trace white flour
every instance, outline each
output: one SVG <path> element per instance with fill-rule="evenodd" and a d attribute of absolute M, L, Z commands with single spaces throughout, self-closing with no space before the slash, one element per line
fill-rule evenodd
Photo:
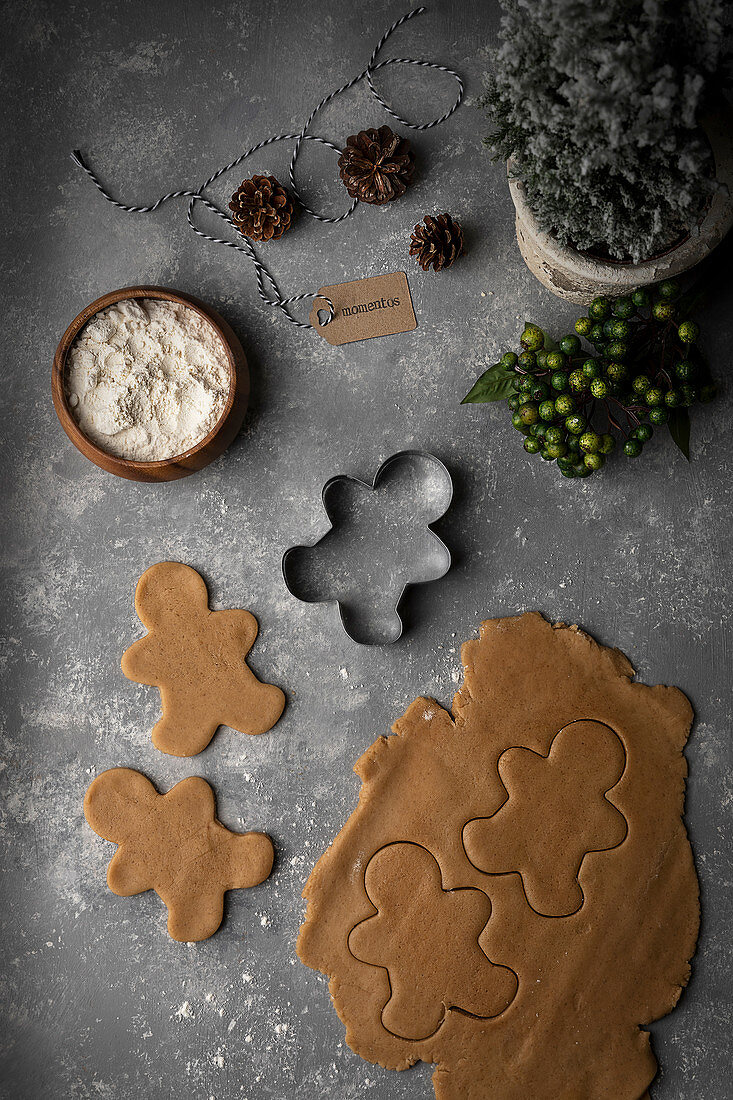
<path fill-rule="evenodd" d="M 230 378 L 229 363 L 223 343 L 212 326 L 196 311 L 172 301 L 152 299 L 126 299 L 96 314 L 79 333 L 67 357 L 66 390 L 69 406 L 80 429 L 90 440 L 110 454 L 130 460 L 151 461 L 171 458 L 187 451 L 207 435 L 219 419 L 228 398 Z"/>

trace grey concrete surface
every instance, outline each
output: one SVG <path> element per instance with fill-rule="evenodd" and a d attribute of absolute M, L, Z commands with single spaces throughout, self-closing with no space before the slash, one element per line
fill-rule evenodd
<path fill-rule="evenodd" d="M 459 675 L 459 642 L 474 635 L 482 618 L 538 608 L 626 651 L 644 681 L 679 684 L 693 701 L 698 716 L 689 746 L 688 823 L 702 886 L 704 922 L 691 983 L 675 1013 L 652 1028 L 660 1069 L 653 1100 L 723 1100 L 730 1095 L 731 990 L 726 968 L 731 922 L 731 493 L 730 393 L 695 416 L 691 466 L 661 437 L 637 464 L 617 461 L 603 476 L 572 483 L 524 455 L 504 409 L 458 406 L 477 373 L 513 342 L 525 316 L 564 332 L 575 315 L 529 276 L 516 249 L 507 184 L 480 146 L 485 124 L 473 105 L 499 18 L 494 4 L 438 3 L 392 41 L 391 53 L 442 60 L 466 74 L 468 102 L 446 125 L 414 137 L 420 172 L 404 199 L 384 209 L 362 208 L 344 224 L 324 227 L 303 216 L 289 237 L 266 251 L 284 291 L 294 293 L 362 275 L 407 269 L 418 321 L 415 333 L 336 348 L 267 311 L 257 299 L 252 270 L 239 255 L 193 237 L 180 204 L 143 219 L 122 215 L 103 201 L 67 158 L 77 145 L 121 195 L 139 202 L 199 180 L 257 139 L 296 126 L 327 90 L 361 70 L 381 32 L 404 8 L 392 0 L 361 5 L 241 0 L 18 0 L 3 3 L 2 356 L 2 779 L 2 856 L 0 1093 L 15 1100 L 206 1098 L 426 1098 L 433 1096 L 428 1065 L 400 1074 L 370 1066 L 347 1049 L 323 979 L 296 962 L 293 943 L 305 909 L 299 895 L 313 863 L 356 804 L 355 759 L 421 693 L 449 703 Z M 198 476 L 163 487 L 124 483 L 97 470 L 75 451 L 57 424 L 50 397 L 51 356 L 66 325 L 85 304 L 106 290 L 142 281 L 196 293 L 224 312 L 250 354 L 254 394 L 244 430 L 226 454 Z M 323 533 L 320 487 L 335 472 L 370 478 L 385 457 L 406 446 L 431 450 L 447 463 L 457 484 L 454 505 L 438 527 L 455 556 L 451 573 L 408 601 L 408 630 L 393 648 L 360 648 L 342 633 L 334 608 L 299 605 L 284 588 L 279 563 L 284 548 Z M 263 887 L 229 896 L 223 928 L 210 941 L 186 948 L 166 938 L 163 906 L 153 894 L 122 900 L 107 892 L 104 875 L 111 848 L 84 825 L 81 797 L 92 776 L 115 764 L 139 768 L 164 788 L 193 773 L 215 785 L 224 823 L 268 830 L 278 849 L 275 873 Z M 148 735 L 159 709 L 157 691 L 127 682 L 119 670 L 120 653 L 141 632 L 131 604 L 136 578 L 153 562 L 173 557 L 205 574 L 216 606 L 247 606 L 262 623 L 251 663 L 288 692 L 288 710 L 272 733 L 251 740 L 224 728 L 200 757 L 176 760 L 154 750 Z M 445 209 L 465 224 L 469 253 L 449 274 L 423 274 L 406 255 L 410 228 L 421 215 Z M 408 114 L 434 116 L 454 91 L 443 78 L 392 67 L 379 83 Z M 704 345 L 722 378 L 729 376 L 733 328 L 733 287 L 722 279 L 700 314 Z M 386 118 L 363 86 L 331 105 L 316 131 L 335 140 Z M 300 173 L 309 196 L 329 210 L 346 207 L 331 152 L 309 147 Z M 251 170 L 286 174 L 289 149 L 280 145 L 250 161 Z"/>

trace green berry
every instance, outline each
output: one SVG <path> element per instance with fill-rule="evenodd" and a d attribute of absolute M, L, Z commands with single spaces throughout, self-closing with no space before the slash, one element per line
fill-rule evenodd
<path fill-rule="evenodd" d="M 615 449 L 616 441 L 613 435 L 609 433 L 604 433 L 601 437 L 600 453 L 604 455 L 608 455 Z"/>
<path fill-rule="evenodd" d="M 536 402 L 531 401 L 521 406 L 516 415 L 520 418 L 522 425 L 530 426 L 539 420 L 539 410 Z"/>
<path fill-rule="evenodd" d="M 576 436 L 580 436 L 585 430 L 587 423 L 586 419 L 581 413 L 574 413 L 567 416 L 565 420 L 565 426 L 569 432 Z"/>
<path fill-rule="evenodd" d="M 539 380 L 535 382 L 532 388 L 531 393 L 533 400 L 540 402 L 544 400 L 549 396 L 550 390 L 546 382 Z"/>
<path fill-rule="evenodd" d="M 608 298 L 604 297 L 597 297 L 591 303 L 588 312 L 590 317 L 597 321 L 603 321 L 608 317 L 611 311 L 611 304 Z"/>
<path fill-rule="evenodd" d="M 664 396 L 665 403 L 668 408 L 673 408 L 677 407 L 681 404 L 682 398 L 680 391 L 671 388 Z"/>
<path fill-rule="evenodd" d="M 585 316 L 579 318 L 575 323 L 574 327 L 577 334 L 582 337 L 587 337 L 589 334 L 593 326 L 593 322 L 590 317 Z"/>
<path fill-rule="evenodd" d="M 715 399 L 717 391 L 715 384 L 710 383 L 701 387 L 699 395 L 699 399 L 701 403 L 709 403 Z"/>
<path fill-rule="evenodd" d="M 627 369 L 623 364 L 615 362 L 610 362 L 606 368 L 607 377 L 614 382 L 622 382 L 627 376 Z"/>
<path fill-rule="evenodd" d="M 544 436 L 545 440 L 548 445 L 558 443 L 565 443 L 565 434 L 562 429 L 556 426 L 550 426 L 546 428 Z"/>
<path fill-rule="evenodd" d="M 540 452 L 542 459 L 546 461 L 549 461 L 553 458 L 547 446 L 543 446 Z"/>
<path fill-rule="evenodd" d="M 530 436 L 525 439 L 523 445 L 526 452 L 530 454 L 537 454 L 541 449 L 542 444 L 538 439 L 530 435 Z"/>
<path fill-rule="evenodd" d="M 507 403 L 510 409 L 514 412 L 519 408 L 520 402 L 520 398 L 519 394 L 515 393 L 510 396 L 507 400 Z"/>
<path fill-rule="evenodd" d="M 582 370 L 578 370 L 576 369 L 570 373 L 568 380 L 571 391 L 578 393 L 586 389 L 588 385 L 588 381 Z"/>
<path fill-rule="evenodd" d="M 539 406 L 539 415 L 543 421 L 549 422 L 555 419 L 556 414 L 555 403 L 551 400 L 543 400 Z"/>
<path fill-rule="evenodd" d="M 635 438 L 630 438 L 624 443 L 623 452 L 626 456 L 634 458 L 639 456 L 642 453 L 643 445 L 641 441 Z"/>
<path fill-rule="evenodd" d="M 550 381 L 552 389 L 558 392 L 565 392 L 568 388 L 568 374 L 564 371 L 555 371 L 552 375 Z"/>
<path fill-rule="evenodd" d="M 569 451 L 575 453 L 580 451 L 579 440 L 577 436 L 571 434 L 567 437 L 566 441 Z"/>
<path fill-rule="evenodd" d="M 652 315 L 655 320 L 659 322 L 666 322 L 672 319 L 676 311 L 674 304 L 668 301 L 656 301 L 652 307 Z"/>
<path fill-rule="evenodd" d="M 575 469 L 573 465 L 560 465 L 560 460 L 558 460 L 558 464 L 560 467 L 561 472 L 564 477 L 571 479 L 577 476 Z"/>
<path fill-rule="evenodd" d="M 631 297 L 623 297 L 616 299 L 612 306 L 613 315 L 618 318 L 627 319 L 635 314 L 635 306 Z"/>
<path fill-rule="evenodd" d="M 512 413 L 512 423 L 514 428 L 519 431 L 524 431 L 526 426 L 524 421 L 519 411 Z"/>
<path fill-rule="evenodd" d="M 595 345 L 599 345 L 603 343 L 605 339 L 605 335 L 603 329 L 603 325 L 600 323 L 595 323 L 592 328 L 588 337 L 589 341 Z"/>
<path fill-rule="evenodd" d="M 572 334 L 567 334 L 559 342 L 561 351 L 566 355 L 571 356 L 577 354 L 582 346 L 578 335 Z"/>
<path fill-rule="evenodd" d="M 612 334 L 612 330 L 614 322 L 610 317 L 603 324 L 603 333 L 606 338 L 610 338 Z"/>
<path fill-rule="evenodd" d="M 675 365 L 675 374 L 680 380 L 686 382 L 691 380 L 694 376 L 696 372 L 695 364 L 688 360 L 684 360 Z"/>
<path fill-rule="evenodd" d="M 601 444 L 601 438 L 599 434 L 593 431 L 585 431 L 579 438 L 580 449 L 585 453 L 590 454 L 599 452 Z"/>
<path fill-rule="evenodd" d="M 633 436 L 643 443 L 647 442 L 652 438 L 654 431 L 653 427 L 650 424 L 642 423 L 634 430 Z"/>
<path fill-rule="evenodd" d="M 584 463 L 586 467 L 592 471 L 598 470 L 605 464 L 605 458 L 603 454 L 593 452 L 595 453 L 587 453 L 584 458 Z"/>
<path fill-rule="evenodd" d="M 546 450 L 551 458 L 556 459 L 563 457 L 567 454 L 568 449 L 566 444 L 562 441 L 557 443 L 546 443 Z"/>
<path fill-rule="evenodd" d="M 538 326 L 531 324 L 527 324 L 522 335 L 520 342 L 522 346 L 526 351 L 535 352 L 542 348 L 544 343 L 544 333 Z"/>
<path fill-rule="evenodd" d="M 610 358 L 614 360 L 620 360 L 625 358 L 628 353 L 628 346 L 626 342 L 622 340 L 615 340 L 607 346 L 607 352 Z"/>
<path fill-rule="evenodd" d="M 649 377 L 645 375 L 637 375 L 632 382 L 632 389 L 636 395 L 643 396 L 648 391 L 651 386 L 651 381 Z"/>
<path fill-rule="evenodd" d="M 544 439 L 547 427 L 543 422 L 537 421 L 530 427 L 530 435 L 540 440 Z"/>
<path fill-rule="evenodd" d="M 683 384 L 680 389 L 681 403 L 683 406 L 688 407 L 694 403 L 697 398 L 697 393 L 696 389 L 688 384 Z"/>
<path fill-rule="evenodd" d="M 648 388 L 644 396 L 644 400 L 648 406 L 659 406 L 663 404 L 664 400 L 664 395 L 661 389 L 656 386 Z"/>
<path fill-rule="evenodd" d="M 608 393 L 608 384 L 602 379 L 596 378 L 592 380 L 590 387 L 590 391 L 593 396 L 598 399 L 602 399 L 606 397 Z"/>
<path fill-rule="evenodd" d="M 610 327 L 610 335 L 616 340 L 624 340 L 628 337 L 630 330 L 629 322 L 620 318 L 613 321 Z"/>
<path fill-rule="evenodd" d="M 687 320 L 680 323 L 678 327 L 678 335 L 681 342 L 685 344 L 694 344 L 699 335 L 699 326 L 693 321 Z"/>
<path fill-rule="evenodd" d="M 582 478 L 590 476 L 593 471 L 587 466 L 586 466 L 584 461 L 575 464 L 573 468 L 574 468 L 576 476 Z"/>
<path fill-rule="evenodd" d="M 550 371 L 562 370 L 566 365 L 566 355 L 561 351 L 554 351 L 547 354 L 546 365 Z"/>
<path fill-rule="evenodd" d="M 517 355 L 513 352 L 507 352 L 502 355 L 500 362 L 503 367 L 508 370 L 513 368 L 516 366 L 518 359 Z"/>
<path fill-rule="evenodd" d="M 516 374 L 512 381 L 512 386 L 513 390 L 517 392 L 521 390 L 522 376 L 518 374 Z"/>
<path fill-rule="evenodd" d="M 532 375 L 526 374 L 520 377 L 520 391 L 524 393 L 529 393 L 532 389 L 535 381 Z"/>
<path fill-rule="evenodd" d="M 574 398 L 569 394 L 561 394 L 554 400 L 554 408 L 558 416 L 564 417 L 574 412 L 576 408 L 576 403 Z"/>
<path fill-rule="evenodd" d="M 662 424 L 668 421 L 669 417 L 669 413 L 667 409 L 663 407 L 655 407 L 649 410 L 649 420 L 651 424 L 656 425 Z"/>
<path fill-rule="evenodd" d="M 648 291 L 642 287 L 632 293 L 631 298 L 633 305 L 638 309 L 644 308 L 649 305 L 650 300 Z"/>
<path fill-rule="evenodd" d="M 523 351 L 518 358 L 518 363 L 525 371 L 534 369 L 537 365 L 536 356 L 533 351 Z"/>
<path fill-rule="evenodd" d="M 584 376 L 590 380 L 599 376 L 601 372 L 601 368 L 599 362 L 592 358 L 588 358 L 583 364 L 581 368 Z"/>
<path fill-rule="evenodd" d="M 665 300 L 673 300 L 679 295 L 680 289 L 679 283 L 673 279 L 663 281 L 656 289 L 659 297 Z"/>

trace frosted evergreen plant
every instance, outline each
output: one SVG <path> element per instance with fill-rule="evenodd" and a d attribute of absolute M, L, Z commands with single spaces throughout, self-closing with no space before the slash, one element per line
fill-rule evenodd
<path fill-rule="evenodd" d="M 552 231 L 561 243 L 616 259 L 637 262 L 662 252 L 697 224 L 716 186 L 711 151 L 698 123 L 723 81 L 725 25 L 733 6 L 729 0 L 602 0 L 503 0 L 502 43 L 494 55 L 482 102 L 494 127 L 487 140 L 497 159 L 513 159 L 513 173 L 524 181 L 529 204 L 543 230 Z"/>

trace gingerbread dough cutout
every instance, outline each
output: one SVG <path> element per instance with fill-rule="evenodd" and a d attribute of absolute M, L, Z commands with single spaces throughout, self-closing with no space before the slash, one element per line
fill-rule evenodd
<path fill-rule="evenodd" d="M 612 849 L 622 843 L 628 833 L 627 821 L 606 796 L 622 777 L 626 762 L 623 745 L 611 728 L 597 721 L 575 721 L 556 734 L 547 757 L 524 748 L 508 748 L 498 759 L 498 772 L 508 798 L 493 816 L 468 822 L 462 835 L 469 860 L 480 870 L 491 874 L 520 873 L 528 902 L 537 913 L 548 916 L 570 916 L 582 906 L 584 898 L 577 876 L 586 854 Z"/>
<path fill-rule="evenodd" d="M 697 878 L 682 818 L 686 769 L 683 751 L 692 720 L 692 708 L 679 689 L 635 683 L 632 665 L 619 651 L 602 647 L 576 628 L 550 624 L 537 613 L 483 622 L 479 638 L 463 646 L 464 681 L 449 712 L 430 699 L 418 698 L 392 728 L 396 736 L 378 738 L 355 765 L 363 784 L 357 808 L 316 865 L 306 886 L 307 912 L 297 945 L 302 962 L 329 975 L 332 998 L 352 1049 L 371 1062 L 399 1071 L 419 1060 L 433 1063 L 436 1100 L 641 1100 L 657 1070 L 646 1026 L 673 1009 L 688 978 L 699 925 Z M 448 899 L 485 894 L 491 906 L 452 908 L 452 919 L 465 927 L 440 935 L 448 920 L 436 893 L 438 886 Z M 490 1019 L 481 1014 L 500 1001 L 496 980 L 509 972 L 517 976 L 514 997 Z M 413 912 L 412 903 L 430 884 L 436 928 Z M 477 946 L 492 966 L 464 967 L 465 952 L 488 912 Z M 390 848 L 411 852 L 410 869 L 382 860 Z"/>
<path fill-rule="evenodd" d="M 160 688 L 163 715 L 152 731 L 152 742 L 160 751 L 177 756 L 193 756 L 206 748 L 220 724 L 248 734 L 260 734 L 273 728 L 284 708 L 285 696 L 278 687 L 260 682 L 244 662 L 258 634 L 257 620 L 246 610 L 210 611 L 205 580 L 193 569 L 180 563 L 164 562 L 151 567 L 140 577 L 135 594 L 135 610 L 149 633 L 126 650 L 121 663 L 123 674 L 134 681 Z"/>
<path fill-rule="evenodd" d="M 479 938 L 489 918 L 491 907 L 488 897 L 476 889 L 443 890 L 440 866 L 428 850 L 416 844 L 403 842 L 387 846 L 374 854 L 365 871 L 365 890 L 376 912 L 351 930 L 348 948 L 357 959 L 387 969 L 391 994 L 381 1014 L 384 1027 L 396 1036 L 414 1040 L 427 1038 L 437 1031 L 450 1009 L 483 1018 L 499 1015 L 513 999 L 517 986 L 516 975 L 507 968 L 494 966 L 479 945 Z M 410 893 L 405 892 L 405 882 L 410 882 Z"/>
<path fill-rule="evenodd" d="M 83 808 L 88 823 L 97 834 L 119 846 L 107 869 L 108 887 L 119 896 L 128 897 L 153 889 L 168 908 L 168 933 L 174 940 L 188 942 L 207 939 L 219 928 L 223 917 L 224 892 L 258 885 L 269 876 L 275 856 L 272 843 L 267 835 L 253 831 L 245 834 L 231 832 L 216 819 L 214 793 L 204 778 L 188 777 L 162 796 L 141 772 L 116 767 L 97 776 L 87 790 Z"/>

